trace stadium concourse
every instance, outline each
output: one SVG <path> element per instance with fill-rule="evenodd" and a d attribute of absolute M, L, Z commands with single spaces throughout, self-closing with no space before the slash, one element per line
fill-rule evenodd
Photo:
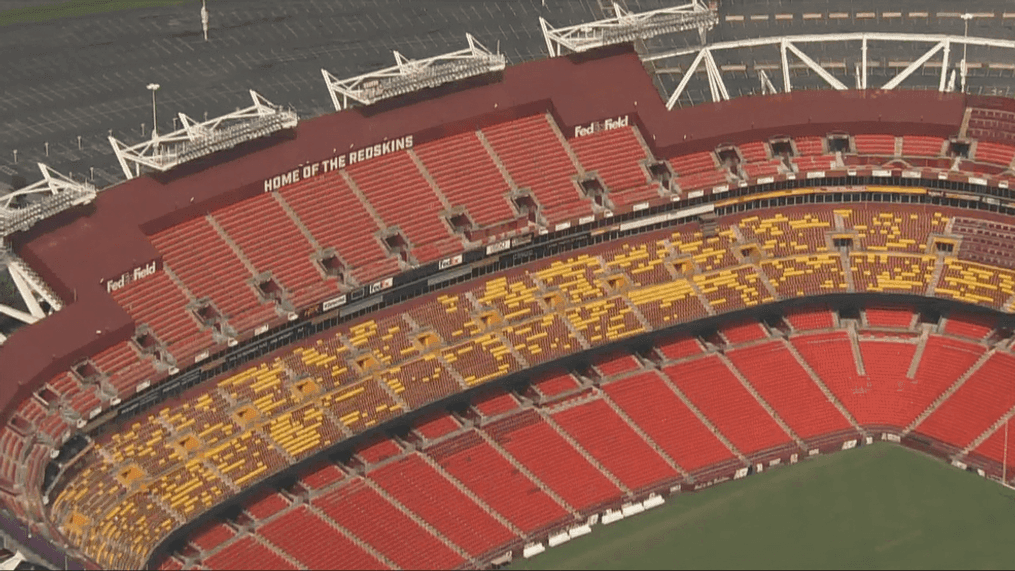
<path fill-rule="evenodd" d="M 876 438 L 905 443 L 1000 479 L 1005 473 L 1007 421 L 1015 410 L 1011 311 L 1015 302 L 1015 224 L 1012 207 L 1015 105 L 1006 99 L 937 92 L 805 91 L 668 111 L 634 50 L 622 46 L 515 66 L 477 81 L 318 118 L 276 137 L 161 175 L 136 178 L 11 238 L 13 250 L 66 304 L 61 310 L 12 334 L 0 349 L 2 429 L 0 433 L 0 498 L 19 518 L 95 568 L 225 568 L 480 567 L 504 561 L 562 533 L 581 534 L 598 515 Z"/>

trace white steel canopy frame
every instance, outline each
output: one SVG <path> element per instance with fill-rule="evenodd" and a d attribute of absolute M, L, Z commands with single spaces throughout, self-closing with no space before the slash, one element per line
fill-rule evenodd
<path fill-rule="evenodd" d="M 930 60 L 941 53 L 941 69 L 938 88 L 941 92 L 953 90 L 955 85 L 955 74 L 948 81 L 950 52 L 953 45 L 986 47 L 1015 50 L 1015 41 L 961 36 L 924 34 L 865 33 L 845 33 L 839 34 L 790 36 L 741 40 L 719 43 L 701 48 L 685 48 L 642 57 L 643 61 L 652 62 L 694 54 L 695 58 L 683 75 L 677 87 L 666 103 L 667 108 L 672 109 L 685 90 L 690 80 L 703 62 L 713 101 L 717 102 L 730 99 L 720 70 L 716 65 L 712 54 L 718 51 L 733 50 L 775 45 L 780 49 L 783 92 L 792 92 L 789 57 L 790 52 L 831 87 L 838 90 L 847 90 L 847 86 L 799 48 L 798 44 L 841 42 L 860 42 L 860 51 L 856 74 L 856 88 L 868 89 L 868 48 L 870 42 L 902 42 L 916 44 L 933 44 L 924 53 L 878 89 L 893 90 Z M 765 73 L 758 72 L 763 92 L 775 92 L 775 87 Z M 968 66 L 964 55 L 957 67 L 961 78 L 961 85 L 964 89 Z"/>
<path fill-rule="evenodd" d="M 51 170 L 44 164 L 38 163 L 43 179 L 33 184 L 0 197 L 0 238 L 15 232 L 25 230 L 39 221 L 74 206 L 88 203 L 95 199 L 96 193 L 95 187 L 89 184 L 75 181 Z"/>
<path fill-rule="evenodd" d="M 703 44 L 705 40 L 705 33 L 718 23 L 718 14 L 705 6 L 702 0 L 693 0 L 685 4 L 646 12 L 637 13 L 629 12 L 613 1 L 614 17 L 583 24 L 557 28 L 553 27 L 541 16 L 540 23 L 550 57 L 560 56 L 567 50 L 574 52 L 581 52 L 598 47 L 654 37 L 660 35 L 697 29 Z"/>
<path fill-rule="evenodd" d="M 503 70 L 506 66 L 506 59 L 501 53 L 493 53 L 481 44 L 470 34 L 466 34 L 468 48 L 420 60 L 410 60 L 397 51 L 393 52 L 396 62 L 395 66 L 340 81 L 325 69 L 321 70 L 336 111 L 341 111 L 350 107 L 350 100 L 365 105 L 369 105 L 384 99 L 484 74 Z"/>
<path fill-rule="evenodd" d="M 44 318 L 48 314 L 58 311 L 62 308 L 62 302 L 48 287 L 42 279 L 17 256 L 13 252 L 5 240 L 0 239 L 0 266 L 6 266 L 22 302 L 25 308 L 24 310 L 0 303 L 0 313 L 24 324 L 32 324 Z M 0 345 L 7 338 L 0 332 Z M 43 302 L 49 305 L 48 311 L 42 307 Z"/>
<path fill-rule="evenodd" d="M 183 114 L 178 114 L 183 128 L 165 135 L 154 135 L 151 140 L 128 147 L 110 135 L 109 139 L 122 169 L 128 179 L 140 176 L 142 167 L 162 172 L 167 171 L 180 164 L 286 129 L 294 128 L 298 123 L 298 117 L 295 111 L 274 105 L 254 91 L 249 90 L 253 105 L 244 109 L 202 122 L 198 122 Z"/>

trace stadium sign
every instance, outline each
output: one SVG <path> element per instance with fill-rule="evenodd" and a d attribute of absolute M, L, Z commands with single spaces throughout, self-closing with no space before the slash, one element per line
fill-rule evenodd
<path fill-rule="evenodd" d="M 343 295 L 337 297 L 329 300 L 324 301 L 322 304 L 322 311 L 325 312 L 345 304 L 347 300 L 347 296 L 343 294 Z"/>
<path fill-rule="evenodd" d="M 264 192 L 271 192 L 292 184 L 318 176 L 322 174 L 345 168 L 349 165 L 380 157 L 391 153 L 413 148 L 413 135 L 407 135 L 400 138 L 370 146 L 299 167 L 264 181 Z"/>
<path fill-rule="evenodd" d="M 463 260 L 463 256 L 459 254 L 450 258 L 443 259 L 439 263 L 439 270 L 443 270 L 451 267 L 456 266 L 461 264 Z"/>
<path fill-rule="evenodd" d="M 626 115 L 615 119 L 607 119 L 602 122 L 594 122 L 586 126 L 576 126 L 574 132 L 574 137 L 580 137 L 590 135 L 596 132 L 627 127 L 629 124 L 629 116 Z"/>
<path fill-rule="evenodd" d="M 391 288 L 393 284 L 393 278 L 387 278 L 381 281 L 370 285 L 369 288 L 369 294 L 371 295 L 379 292 L 383 290 Z"/>
<path fill-rule="evenodd" d="M 149 263 L 122 274 L 118 279 L 106 281 L 107 293 L 119 290 L 129 284 L 154 274 L 158 268 L 156 259 Z"/>

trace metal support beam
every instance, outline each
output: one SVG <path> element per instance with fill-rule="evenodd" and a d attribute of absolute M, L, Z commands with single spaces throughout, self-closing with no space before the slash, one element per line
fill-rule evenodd
<path fill-rule="evenodd" d="M 782 67 L 783 83 L 784 92 L 789 94 L 792 90 L 789 72 L 789 66 L 787 56 L 787 48 L 788 42 L 785 38 L 780 43 L 781 63 Z"/>
<path fill-rule="evenodd" d="M 861 85 L 861 89 L 866 90 L 868 83 L 868 40 L 866 36 L 862 40 L 862 66 Z"/>
<path fill-rule="evenodd" d="M 778 91 L 774 86 L 769 78 L 767 74 L 763 69 L 758 71 L 762 92 L 763 95 L 772 94 L 778 93 Z"/>
<path fill-rule="evenodd" d="M 36 299 L 31 287 L 29 284 L 16 268 L 8 267 L 8 271 L 16 287 L 30 314 L 37 318 L 45 317 L 45 313 Z"/>
<path fill-rule="evenodd" d="M 713 101 L 718 102 L 730 99 L 727 89 L 722 78 L 721 73 L 713 58 L 711 52 L 705 49 L 705 61 L 706 71 L 709 76 L 710 86 L 712 93 Z"/>
<path fill-rule="evenodd" d="M 668 110 L 672 110 L 679 98 L 682 94 L 688 83 L 707 53 L 707 48 L 703 48 L 699 52 L 684 74 L 676 89 L 667 102 L 666 106 Z"/>
<path fill-rule="evenodd" d="M 833 76 L 825 69 L 790 42 L 785 42 L 786 48 L 790 50 L 810 68 L 836 90 L 846 90 L 847 88 L 843 83 Z"/>
<path fill-rule="evenodd" d="M 949 66 L 950 44 L 951 44 L 950 40 L 945 40 L 944 45 L 942 65 L 939 86 L 939 91 L 944 93 L 946 86 L 947 74 Z"/>
<path fill-rule="evenodd" d="M 932 57 L 939 51 L 943 49 L 946 43 L 943 40 L 926 52 L 919 58 L 908 66 L 901 72 L 884 85 L 881 89 L 888 90 L 893 89 L 912 74 L 915 71 L 921 67 Z"/>

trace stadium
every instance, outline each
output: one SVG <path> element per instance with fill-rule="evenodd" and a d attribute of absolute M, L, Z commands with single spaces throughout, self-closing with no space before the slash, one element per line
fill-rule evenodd
<path fill-rule="evenodd" d="M 1008 427 L 1015 399 L 1015 100 L 987 85 L 1010 84 L 1011 70 L 975 62 L 1009 60 L 1015 42 L 959 33 L 850 32 L 713 41 L 708 34 L 736 20 L 718 4 L 693 3 L 636 12 L 615 3 L 596 21 L 557 27 L 545 18 L 531 22 L 551 57 L 509 63 L 490 37 L 464 36 L 461 50 L 412 61 L 396 51 L 394 65 L 343 79 L 321 70 L 334 111 L 309 119 L 250 90 L 251 106 L 200 121 L 180 112 L 173 127 L 132 142 L 108 136 L 121 181 L 101 188 L 41 164 L 42 179 L 4 194 L 2 254 L 17 298 L 0 305 L 0 506 L 41 547 L 64 554 L 82 568 L 489 568 L 525 559 L 680 498 L 873 445 L 904 447 L 1005 486 L 1011 485 Z"/>

